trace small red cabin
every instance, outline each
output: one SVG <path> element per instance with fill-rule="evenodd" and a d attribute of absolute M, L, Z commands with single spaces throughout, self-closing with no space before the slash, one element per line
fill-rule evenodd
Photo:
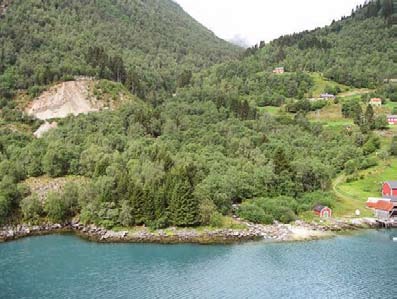
<path fill-rule="evenodd" d="M 313 211 L 314 211 L 316 215 L 320 216 L 322 218 L 328 218 L 332 217 L 332 210 L 328 207 L 320 205 L 319 205 L 315 207 Z"/>
<path fill-rule="evenodd" d="M 390 125 L 397 125 L 397 115 L 388 115 L 387 118 L 387 120 Z"/>
<path fill-rule="evenodd" d="M 382 188 L 382 196 L 385 198 L 393 199 L 397 199 L 397 181 L 386 181 L 388 182 L 384 182 Z"/>

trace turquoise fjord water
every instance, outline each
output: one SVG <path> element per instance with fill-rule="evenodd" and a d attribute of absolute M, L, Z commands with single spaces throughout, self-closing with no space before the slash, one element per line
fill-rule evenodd
<path fill-rule="evenodd" d="M 328 240 L 300 243 L 269 244 L 259 242 L 228 246 L 118 244 L 100 244 L 87 242 L 71 235 L 56 235 L 40 237 L 34 237 L 0 245 L 0 298 L 181 298 L 397 298 L 397 243 L 391 241 L 391 236 L 397 236 L 397 231 L 367 231 L 353 236 L 341 236 Z"/>

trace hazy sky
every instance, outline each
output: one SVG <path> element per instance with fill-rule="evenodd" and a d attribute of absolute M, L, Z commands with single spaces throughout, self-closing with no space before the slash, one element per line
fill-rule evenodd
<path fill-rule="evenodd" d="M 269 41 L 284 34 L 299 32 L 303 30 L 329 25 L 333 19 L 338 19 L 344 15 L 350 15 L 351 11 L 355 6 L 364 2 L 364 0 L 173 0 L 178 3 L 193 17 L 220 37 L 227 40 L 238 39 L 245 40 L 250 46 L 262 40 Z"/>

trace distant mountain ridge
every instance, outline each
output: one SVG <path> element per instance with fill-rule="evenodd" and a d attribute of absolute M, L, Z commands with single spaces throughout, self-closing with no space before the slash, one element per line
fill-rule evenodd
<path fill-rule="evenodd" d="M 0 88 L 0 97 L 6 88 L 13 90 L 45 85 L 51 82 L 66 79 L 76 75 L 100 75 L 111 80 L 112 66 L 121 57 L 122 65 L 126 72 L 133 72 L 134 81 L 147 97 L 150 90 L 171 92 L 175 87 L 177 77 L 186 69 L 193 70 L 208 66 L 235 57 L 240 52 L 239 48 L 220 39 L 192 18 L 177 4 L 170 0 L 57 0 L 51 1 L 13 0 L 7 8 L 7 12 L 0 20 L 0 79 L 5 82 Z M 87 57 L 90 48 L 101 48 L 107 61 L 104 65 L 88 63 Z M 4 10 L 9 1 L 1 1 Z"/>

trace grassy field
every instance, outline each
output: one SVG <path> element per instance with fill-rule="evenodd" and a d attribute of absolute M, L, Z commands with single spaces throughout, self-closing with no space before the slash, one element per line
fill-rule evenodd
<path fill-rule="evenodd" d="M 280 107 L 268 106 L 264 106 L 266 107 L 258 107 L 259 112 L 262 113 L 267 113 L 273 115 L 277 115 L 281 110 L 282 112 L 282 108 Z"/>
<path fill-rule="evenodd" d="M 359 173 L 359 179 L 356 181 L 348 183 L 344 181 L 345 177 L 342 176 L 336 179 L 334 183 L 334 191 L 338 199 L 338 204 L 335 210 L 335 213 L 340 216 L 353 215 L 356 208 L 359 209 L 367 215 L 372 214 L 367 210 L 365 208 L 365 203 L 369 197 L 381 197 L 381 190 L 382 182 L 389 180 L 397 180 L 397 158 L 386 161 L 381 161 L 379 165 Z"/>
<path fill-rule="evenodd" d="M 391 112 L 393 109 L 393 108 L 397 108 L 397 102 L 395 102 L 387 101 L 387 103 L 383 106 L 386 108 Z"/>
<path fill-rule="evenodd" d="M 311 93 L 313 97 L 318 97 L 323 93 L 324 93 L 326 87 L 329 86 L 334 87 L 339 86 L 340 89 L 344 92 L 346 92 L 350 90 L 348 86 L 334 82 L 325 78 L 319 73 L 310 73 L 310 75 L 314 81 L 314 85 L 310 92 L 312 92 Z"/>

